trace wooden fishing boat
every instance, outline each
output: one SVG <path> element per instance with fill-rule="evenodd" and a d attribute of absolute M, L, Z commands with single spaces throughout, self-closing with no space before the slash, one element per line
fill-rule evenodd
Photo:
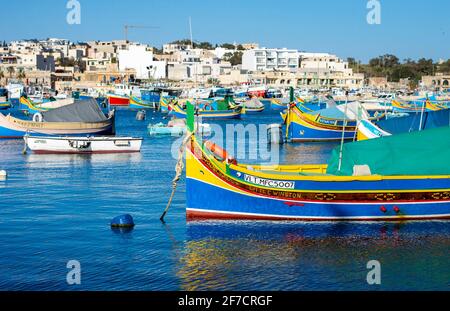
<path fill-rule="evenodd" d="M 22 138 L 25 134 L 30 133 L 36 136 L 45 135 L 49 136 L 56 135 L 68 135 L 72 136 L 81 135 L 113 135 L 115 132 L 115 115 L 113 110 L 107 117 L 103 113 L 95 100 L 91 99 L 40 113 L 34 116 L 34 121 L 24 120 L 16 118 L 10 115 L 6 116 L 0 113 L 0 138 Z"/>
<path fill-rule="evenodd" d="M 374 139 L 379 137 L 425 130 L 442 127 L 448 127 L 450 124 L 450 109 L 443 109 L 436 111 L 424 111 L 398 114 L 392 115 L 388 115 L 388 117 L 376 121 L 362 120 L 358 126 L 358 134 L 357 136 L 358 140 Z"/>
<path fill-rule="evenodd" d="M 130 97 L 128 96 L 112 94 L 108 94 L 107 96 L 108 100 L 110 106 L 117 107 L 125 106 L 129 106 L 130 102 Z"/>
<path fill-rule="evenodd" d="M 389 221 L 435 219 L 450 219 L 450 168 L 447 164 L 450 153 L 450 128 L 442 128 L 415 133 L 386 137 L 375 140 L 345 144 L 341 153 L 336 148 L 328 165 L 290 165 L 264 166 L 240 164 L 217 145 L 200 139 L 193 134 L 187 146 L 186 169 L 187 220 L 213 219 L 328 221 Z M 428 145 L 430 139 L 446 146 L 444 154 L 430 150 L 424 150 L 423 144 Z M 421 167 L 416 167 L 418 159 L 425 156 Z M 188 126 L 190 130 L 194 129 L 194 123 L 189 121 Z M 341 161 L 343 155 L 345 160 Z"/>
<path fill-rule="evenodd" d="M 129 108 L 134 109 L 154 109 L 156 104 L 148 102 L 142 99 L 135 96 L 131 96 L 129 100 Z"/>
<path fill-rule="evenodd" d="M 393 100 L 392 103 L 392 107 L 394 112 L 402 112 L 406 113 L 410 112 L 433 111 L 438 111 L 443 109 L 447 109 L 447 107 L 445 106 L 433 103 L 429 100 L 422 101 L 418 103 L 407 103 L 401 102 L 397 100 Z"/>
<path fill-rule="evenodd" d="M 159 108 L 161 112 L 166 113 L 170 111 L 171 109 L 171 105 L 175 103 L 176 103 L 176 99 L 173 97 L 171 97 L 161 96 L 159 106 Z"/>
<path fill-rule="evenodd" d="M 37 154 L 87 154 L 100 153 L 104 154 L 113 153 L 131 153 L 140 152 L 143 138 L 123 137 L 45 137 L 24 135 L 25 142 L 30 150 Z"/>
<path fill-rule="evenodd" d="M 286 125 L 286 136 L 288 141 L 295 142 L 318 141 L 337 141 L 341 140 L 343 135 L 345 140 L 355 139 L 357 119 L 369 119 L 368 113 L 356 102 L 354 102 L 323 110 L 313 111 L 301 105 L 292 104 L 286 113 L 281 115 Z"/>
<path fill-rule="evenodd" d="M 211 109 L 211 110 L 204 109 L 198 110 L 198 116 L 204 119 L 236 119 L 241 118 L 241 114 L 245 112 L 245 109 L 242 107 L 236 106 L 227 110 L 215 110 Z M 186 111 L 177 104 L 173 104 L 171 107 L 171 114 L 178 118 L 186 118 Z"/>
<path fill-rule="evenodd" d="M 39 104 L 35 103 L 29 98 L 23 96 L 19 99 L 20 105 L 20 110 L 25 111 L 26 111 L 31 114 L 43 112 L 69 105 L 74 103 L 74 98 L 61 99 L 59 100 L 51 101 L 40 103 Z"/>
<path fill-rule="evenodd" d="M 287 109 L 289 102 L 290 102 L 289 99 L 277 98 L 275 98 L 270 100 L 272 110 L 283 110 Z"/>
<path fill-rule="evenodd" d="M 12 105 L 8 102 L 0 102 L 0 110 L 6 110 L 12 107 Z"/>

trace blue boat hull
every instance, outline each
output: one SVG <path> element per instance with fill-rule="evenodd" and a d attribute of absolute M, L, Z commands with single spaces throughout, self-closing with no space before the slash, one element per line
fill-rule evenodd
<path fill-rule="evenodd" d="M 293 142 L 310 141 L 338 141 L 342 139 L 342 130 L 327 130 L 310 127 L 305 126 L 296 122 L 291 122 L 288 129 L 289 140 Z M 344 140 L 350 140 L 355 138 L 355 131 L 345 131 L 344 136 Z"/>
<path fill-rule="evenodd" d="M 248 196 L 233 192 L 196 180 L 187 178 L 187 189 L 200 189 L 196 191 L 187 191 L 187 212 L 188 218 L 193 220 L 202 218 L 215 219 L 250 219 L 273 220 L 285 220 L 330 221 L 337 220 L 376 221 L 411 220 L 445 218 L 450 218 L 450 202 L 413 204 L 409 203 L 375 204 L 360 204 L 303 202 L 290 204 L 286 201 Z M 386 213 L 380 210 L 381 205 L 387 209 Z M 393 208 L 398 208 L 402 213 L 397 213 Z"/>

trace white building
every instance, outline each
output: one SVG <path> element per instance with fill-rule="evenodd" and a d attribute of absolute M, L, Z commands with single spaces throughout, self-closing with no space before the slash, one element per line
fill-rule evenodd
<path fill-rule="evenodd" d="M 169 54 L 174 53 L 178 51 L 181 51 L 186 50 L 190 48 L 190 45 L 182 44 L 176 44 L 170 43 L 172 44 L 164 44 L 163 47 L 163 53 Z"/>
<path fill-rule="evenodd" d="M 299 55 L 297 50 L 290 50 L 285 48 L 281 49 L 272 49 L 262 48 L 260 49 L 256 49 L 244 51 L 242 59 L 242 69 L 250 71 L 274 71 L 272 70 L 281 71 L 296 71 L 299 67 Z"/>
<path fill-rule="evenodd" d="M 124 71 L 128 69 L 134 69 L 136 72 L 136 79 L 160 79 L 166 77 L 166 61 L 154 61 L 153 49 L 145 45 L 136 44 L 132 44 L 125 49 L 119 49 L 118 52 L 119 70 Z"/>
<path fill-rule="evenodd" d="M 308 70 L 309 69 L 315 71 L 322 71 L 341 72 L 351 74 L 352 70 L 349 67 L 348 62 L 344 61 L 336 56 L 331 54 L 325 53 L 309 53 L 299 52 L 300 64 L 300 68 Z"/>

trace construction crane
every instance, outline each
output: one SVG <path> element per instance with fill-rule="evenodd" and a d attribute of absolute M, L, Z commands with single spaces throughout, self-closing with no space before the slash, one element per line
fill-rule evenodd
<path fill-rule="evenodd" d="M 126 25 L 124 26 L 125 40 L 128 41 L 128 34 L 130 29 L 157 29 L 160 27 L 143 26 L 130 25 Z"/>

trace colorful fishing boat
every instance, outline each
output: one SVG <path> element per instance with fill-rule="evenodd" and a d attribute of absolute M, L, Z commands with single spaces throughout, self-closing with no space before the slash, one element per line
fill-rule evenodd
<path fill-rule="evenodd" d="M 7 102 L 0 102 L 0 110 L 6 110 L 12 107 L 11 103 Z"/>
<path fill-rule="evenodd" d="M 270 100 L 271 108 L 274 110 L 283 110 L 287 109 L 288 106 L 290 101 L 288 100 L 290 99 L 277 98 L 275 98 Z"/>
<path fill-rule="evenodd" d="M 33 114 L 48 111 L 57 108 L 72 104 L 75 102 L 75 98 L 70 98 L 57 100 L 47 101 L 38 104 L 34 102 L 29 98 L 22 96 L 19 101 L 20 103 L 20 110 L 28 112 L 29 114 Z"/>
<path fill-rule="evenodd" d="M 155 108 L 155 104 L 144 100 L 135 96 L 131 96 L 129 100 L 129 108 L 134 109 L 153 109 Z"/>
<path fill-rule="evenodd" d="M 436 103 L 432 103 L 430 100 L 426 100 L 417 102 L 409 103 L 401 102 L 397 100 L 393 100 L 392 103 L 393 111 L 396 112 L 401 112 L 406 113 L 411 112 L 432 111 L 436 111 L 444 109 L 447 109 L 447 107 Z"/>
<path fill-rule="evenodd" d="M 385 118 L 375 121 L 363 120 L 358 126 L 358 140 L 372 139 L 384 136 L 406 133 L 425 130 L 442 127 L 448 127 L 450 124 L 450 109 L 442 109 L 444 110 L 432 111 L 417 112 L 389 115 Z"/>
<path fill-rule="evenodd" d="M 450 219 L 450 168 L 447 161 L 450 156 L 450 128 L 438 129 L 347 144 L 343 146 L 343 153 L 336 149 L 328 165 L 294 165 L 264 166 L 240 164 L 217 145 L 207 141 L 202 141 L 193 134 L 187 146 L 186 171 L 187 220 L 213 219 L 328 221 L 394 221 L 436 219 Z M 431 140 L 440 149 L 444 143 L 444 152 L 428 149 Z M 195 123 L 190 121 L 187 125 L 192 132 Z"/>
<path fill-rule="evenodd" d="M 241 116 L 245 111 L 244 107 L 237 106 L 231 103 L 226 99 L 222 100 L 206 101 L 201 100 L 198 104 L 197 102 L 197 115 L 203 119 L 234 119 L 241 118 Z M 187 113 L 178 103 L 171 105 L 171 113 L 177 118 L 186 118 Z"/>
<path fill-rule="evenodd" d="M 124 107 L 129 106 L 130 102 L 130 98 L 129 96 L 113 94 L 109 94 L 107 95 L 108 101 L 110 106 L 115 107 Z"/>
<path fill-rule="evenodd" d="M 177 101 L 175 97 L 163 96 L 161 96 L 159 104 L 159 108 L 161 112 L 166 113 L 170 111 L 171 109 L 171 105 L 175 104 Z"/>
<path fill-rule="evenodd" d="M 131 153 L 140 152 L 143 138 L 125 137 L 64 137 L 60 136 L 56 137 L 46 137 L 25 135 L 24 139 L 27 146 L 33 153 L 40 154 L 99 154 L 122 153 Z"/>
<path fill-rule="evenodd" d="M 291 104 L 287 112 L 281 115 L 286 125 L 286 137 L 288 141 L 293 142 L 322 141 L 338 141 L 343 138 L 346 140 L 354 139 L 356 134 L 357 121 L 363 119 L 370 119 L 366 110 L 357 102 L 354 102 L 334 107 L 316 111 L 312 111 L 301 104 L 297 105 Z"/>
<path fill-rule="evenodd" d="M 70 136 L 85 135 L 111 135 L 115 133 L 114 111 L 111 111 L 107 117 L 100 109 L 96 101 L 92 100 L 82 101 L 69 105 L 44 112 L 39 113 L 35 115 L 34 121 L 24 120 L 16 118 L 10 115 L 6 116 L 0 113 L 0 138 L 21 138 L 28 133 L 36 136 L 47 135 L 45 136 L 60 135 Z"/>

